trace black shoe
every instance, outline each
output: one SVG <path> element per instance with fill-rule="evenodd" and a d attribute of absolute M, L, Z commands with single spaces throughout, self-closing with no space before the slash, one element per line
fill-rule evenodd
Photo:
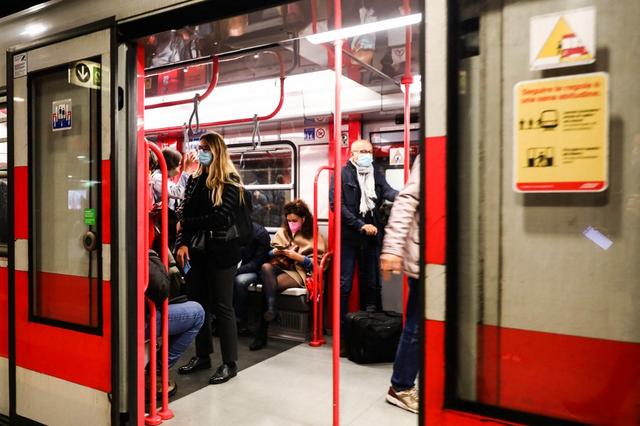
<path fill-rule="evenodd" d="M 225 363 L 218 367 L 214 375 L 209 378 L 209 384 L 221 384 L 226 382 L 237 375 L 237 366 L 234 361 L 234 363 Z"/>
<path fill-rule="evenodd" d="M 178 386 L 176 382 L 172 380 L 168 380 L 168 397 L 171 397 L 177 393 Z M 162 380 L 161 376 L 157 376 L 157 398 L 160 399 L 162 398 Z"/>
<path fill-rule="evenodd" d="M 256 337 L 253 341 L 249 346 L 250 351 L 256 351 L 261 349 L 266 346 L 267 342 L 265 341 L 267 340 L 262 337 Z"/>
<path fill-rule="evenodd" d="M 274 321 L 275 320 L 277 316 L 276 299 L 275 297 L 269 297 L 267 300 L 267 310 L 264 312 L 263 317 L 265 321 L 270 322 Z"/>
<path fill-rule="evenodd" d="M 190 374 L 198 370 L 209 369 L 211 368 L 211 363 L 209 357 L 204 358 L 195 356 L 191 358 L 189 362 L 178 369 L 178 374 Z"/>

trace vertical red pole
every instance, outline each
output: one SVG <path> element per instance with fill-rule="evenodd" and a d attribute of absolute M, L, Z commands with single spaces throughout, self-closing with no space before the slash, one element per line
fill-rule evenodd
<path fill-rule="evenodd" d="M 138 229 L 144 229 L 144 246 L 142 255 L 137 257 L 143 261 L 141 266 L 144 271 L 142 287 L 147 290 L 149 275 L 148 267 L 149 233 L 149 207 L 150 193 L 148 173 L 149 157 L 148 149 L 144 134 L 144 67 L 140 68 L 144 62 L 144 48 L 139 44 L 137 53 L 138 65 L 138 105 L 137 138 L 139 159 L 138 164 L 138 186 L 142 185 L 144 198 L 143 203 L 138 202 L 138 206 L 142 205 L 142 209 L 138 213 L 142 218 L 143 227 Z M 156 326 L 157 316 L 155 303 L 147 299 L 147 305 L 150 313 L 149 322 L 150 343 L 149 358 L 150 387 L 149 392 L 149 412 L 144 420 L 144 424 L 150 426 L 156 426 L 162 423 L 162 418 L 157 414 L 156 393 L 157 386 L 156 379 L 156 350 L 157 336 Z M 144 342 L 142 348 L 142 359 L 139 363 L 138 380 L 139 395 L 144 393 L 144 366 L 140 367 L 144 359 Z M 144 337 L 144 319 L 142 319 L 142 331 L 140 337 Z M 144 308 L 137 316 L 144 316 Z M 144 300 L 144 290 L 140 296 Z"/>
<path fill-rule="evenodd" d="M 138 233 L 137 240 L 137 256 L 140 260 L 137 271 L 137 298 L 136 302 L 137 314 L 136 320 L 137 336 L 137 369 L 136 373 L 137 395 L 137 415 L 136 424 L 141 426 L 145 421 L 144 398 L 145 389 L 144 384 L 144 363 L 145 353 L 144 349 L 145 331 L 144 322 L 145 300 L 144 294 L 148 281 L 148 249 L 149 245 L 148 222 L 149 197 L 148 174 L 148 152 L 144 139 L 144 128 L 143 124 L 144 118 L 144 47 L 139 45 L 136 52 L 137 58 L 136 68 L 137 82 L 137 89 L 136 93 L 137 101 L 136 109 L 137 123 L 136 133 L 137 139 L 137 171 L 136 180 L 138 197 L 136 206 L 137 212 L 137 229 L 144 231 Z"/>
<path fill-rule="evenodd" d="M 413 81 L 413 77 L 411 71 L 411 59 L 412 51 L 411 47 L 412 39 L 412 31 L 411 26 L 407 25 L 405 31 L 406 31 L 405 54 L 405 70 L 401 82 L 404 88 L 404 126 L 403 130 L 404 154 L 404 184 L 408 181 L 410 173 L 410 112 L 411 108 L 410 103 L 410 88 Z M 403 281 L 403 325 L 406 319 L 406 307 L 408 296 L 408 277 L 404 274 Z M 403 0 L 404 15 L 410 15 L 410 0 Z"/>
<path fill-rule="evenodd" d="M 313 274 L 313 280 L 315 284 L 315 291 L 312 295 L 313 313 L 313 320 L 312 337 L 309 345 L 313 347 L 318 347 L 325 343 L 322 333 L 322 322 L 320 318 L 322 317 L 322 300 L 323 294 L 321 285 L 324 268 L 320 267 L 324 264 L 324 259 L 318 266 L 314 265 Z M 332 170 L 331 166 L 322 166 L 317 171 L 314 178 L 313 203 L 313 254 L 314 262 L 317 262 L 318 256 L 318 185 L 319 177 L 324 170 Z M 325 246 L 325 258 L 328 251 Z"/>
<path fill-rule="evenodd" d="M 336 213 L 334 223 L 335 246 L 333 268 L 333 292 L 334 296 L 333 311 L 333 328 L 334 332 L 333 347 L 333 426 L 340 425 L 339 407 L 340 355 L 340 276 L 341 240 L 341 170 L 342 164 L 341 151 L 341 99 L 342 51 L 343 39 L 335 40 L 334 48 L 335 96 L 334 123 L 335 164 L 334 183 L 334 204 Z M 341 0 L 334 0 L 334 29 L 340 29 L 342 24 L 341 13 Z"/>
<path fill-rule="evenodd" d="M 157 158 L 161 173 L 162 179 L 161 202 L 161 259 L 167 273 L 169 268 L 168 263 L 168 171 L 166 162 L 159 147 L 152 143 L 147 142 L 148 148 L 153 151 Z M 165 300 L 162 307 L 162 347 L 161 351 L 162 361 L 162 408 L 158 413 L 163 420 L 167 420 L 173 418 L 173 414 L 168 406 L 168 348 L 169 344 L 168 331 L 168 300 Z"/>

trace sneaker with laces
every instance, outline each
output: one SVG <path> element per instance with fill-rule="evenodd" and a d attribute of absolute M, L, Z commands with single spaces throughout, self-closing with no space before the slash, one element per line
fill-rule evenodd
<path fill-rule="evenodd" d="M 391 385 L 386 396 L 386 401 L 391 404 L 397 406 L 413 413 L 418 413 L 419 406 L 417 389 L 415 386 L 409 389 L 402 391 L 396 391 Z"/>

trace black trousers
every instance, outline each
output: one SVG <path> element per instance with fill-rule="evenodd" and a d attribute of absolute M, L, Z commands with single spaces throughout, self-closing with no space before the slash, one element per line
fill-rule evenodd
<path fill-rule="evenodd" d="M 341 292 L 341 322 L 343 322 L 348 312 L 348 302 L 352 287 L 352 283 L 355 270 L 356 262 L 358 263 L 360 275 L 360 309 L 363 310 L 368 306 L 375 306 L 377 310 L 382 308 L 381 288 L 379 272 L 380 244 L 379 238 L 375 237 L 363 237 L 355 241 L 349 241 L 342 238 L 341 255 L 340 288 Z"/>
<path fill-rule="evenodd" d="M 196 355 L 200 357 L 208 357 L 213 351 L 212 332 L 210 324 L 211 314 L 215 313 L 220 339 L 223 363 L 234 362 L 238 359 L 237 342 L 237 331 L 235 314 L 233 304 L 234 279 L 236 274 L 237 265 L 224 269 L 217 266 L 214 260 L 206 257 L 201 258 L 192 257 L 190 261 L 193 266 L 187 275 L 188 293 L 189 298 L 199 303 L 204 307 L 206 315 L 204 323 L 196 337 Z"/>

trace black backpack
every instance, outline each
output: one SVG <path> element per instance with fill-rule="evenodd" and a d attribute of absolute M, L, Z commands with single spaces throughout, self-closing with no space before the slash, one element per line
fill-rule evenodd
<path fill-rule="evenodd" d="M 156 252 L 150 249 L 149 254 L 149 283 L 145 295 L 155 303 L 157 307 L 161 306 L 165 299 L 169 298 L 170 288 L 170 279 L 160 258 Z"/>

